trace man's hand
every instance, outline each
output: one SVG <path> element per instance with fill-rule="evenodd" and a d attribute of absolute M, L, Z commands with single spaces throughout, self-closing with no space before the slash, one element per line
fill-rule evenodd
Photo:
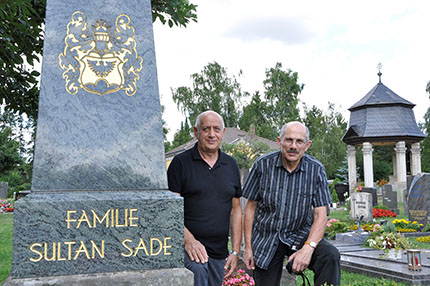
<path fill-rule="evenodd" d="M 208 256 L 206 250 L 204 246 L 200 241 L 196 240 L 192 234 L 190 233 L 186 227 L 184 227 L 184 240 L 185 250 L 189 256 L 190 260 L 194 261 L 197 263 L 207 263 L 208 259 Z"/>
<path fill-rule="evenodd" d="M 245 249 L 244 254 L 243 260 L 245 265 L 246 266 L 248 270 L 254 270 L 255 268 L 254 260 L 253 256 L 253 252 L 252 249 Z"/>
<path fill-rule="evenodd" d="M 293 272 L 301 272 L 305 270 L 308 267 L 311 260 L 314 249 L 310 246 L 305 244 L 302 248 L 293 254 L 289 257 L 288 262 L 292 259 L 294 258 L 294 262 L 292 268 Z"/>
<path fill-rule="evenodd" d="M 224 277 L 227 277 L 233 274 L 237 267 L 239 257 L 233 254 L 231 254 L 227 257 L 226 262 L 224 268 L 225 269 L 224 273 L 225 273 Z"/>

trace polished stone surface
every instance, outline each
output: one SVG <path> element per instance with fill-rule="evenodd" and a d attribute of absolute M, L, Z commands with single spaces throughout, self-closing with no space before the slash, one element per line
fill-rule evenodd
<path fill-rule="evenodd" d="M 3 285 L 6 286 L 19 286 L 23 285 L 30 286 L 44 286 L 48 285 L 65 286 L 85 285 L 86 286 L 115 286 L 122 285 L 145 286 L 163 286 L 167 285 L 184 286 L 189 286 L 193 285 L 193 276 L 192 272 L 184 268 L 173 268 L 171 269 L 152 270 L 135 272 L 132 271 L 126 272 L 95 274 L 47 277 L 31 278 L 15 279 L 7 278 Z"/>
<path fill-rule="evenodd" d="M 167 189 L 167 181 L 165 171 L 164 148 L 155 56 L 150 0 L 118 0 L 96 1 L 77 0 L 69 1 L 51 0 L 47 2 L 46 23 L 38 121 L 34 162 L 32 187 L 33 191 L 136 189 L 154 190 Z M 94 36 L 98 20 L 103 20 L 110 33 L 109 45 Z M 108 87 L 104 86 L 107 82 L 115 87 L 113 81 L 122 78 L 122 88 L 114 92 L 104 93 Z M 97 78 L 95 72 L 87 76 L 92 70 L 110 75 Z M 92 87 L 84 81 L 97 81 L 97 87 Z M 105 54 L 96 51 L 109 48 Z M 92 89 L 100 94 L 88 91 Z M 110 79 L 111 74 L 116 76 Z"/>
<path fill-rule="evenodd" d="M 183 267 L 183 199 L 169 191 L 123 191 L 109 192 L 34 193 L 16 201 L 14 219 L 13 264 L 12 277 L 18 278 L 129 271 Z"/>
<path fill-rule="evenodd" d="M 429 222 L 429 218 L 430 214 L 429 212 L 430 200 L 430 173 L 423 173 L 423 174 L 415 176 L 408 191 L 408 210 L 409 220 L 418 222 L 425 225 Z"/>

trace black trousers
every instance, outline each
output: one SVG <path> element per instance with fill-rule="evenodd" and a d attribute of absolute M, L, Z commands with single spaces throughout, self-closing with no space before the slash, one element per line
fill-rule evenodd
<path fill-rule="evenodd" d="M 326 284 L 329 285 L 340 285 L 340 254 L 336 247 L 335 247 L 324 239 L 322 239 L 317 246 L 313 254 L 308 268 L 314 272 L 314 285 L 317 286 Z M 279 245 L 273 258 L 267 270 L 260 268 L 256 266 L 253 276 L 257 286 L 279 286 L 283 267 L 285 267 L 284 258 L 294 253 L 294 251 L 280 241 L 279 240 Z"/>

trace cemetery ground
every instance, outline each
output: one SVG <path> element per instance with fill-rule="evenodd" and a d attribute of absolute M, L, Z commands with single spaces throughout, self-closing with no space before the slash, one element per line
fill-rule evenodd
<path fill-rule="evenodd" d="M 11 270 L 12 256 L 13 224 L 13 214 L 0 214 L 0 284 L 2 284 L 9 274 Z M 348 272 L 342 270 L 342 285 L 355 286 L 361 285 L 394 286 L 406 285 L 406 284 L 393 281 L 387 279 L 371 277 L 364 275 Z M 331 210 L 329 217 L 330 218 L 338 219 L 339 221 L 348 223 L 350 225 L 356 224 L 356 222 L 349 218 L 349 211 L 342 208 L 334 210 Z M 393 217 L 387 217 L 377 218 L 375 222 L 368 222 L 371 223 L 378 223 L 382 219 L 389 221 L 393 221 L 395 219 L 407 219 L 404 213 L 403 205 L 399 202 L 400 215 L 395 218 Z M 415 238 L 409 237 L 408 241 L 412 244 L 414 248 L 426 249 L 430 249 L 430 243 L 425 243 L 417 242 Z M 305 273 L 313 286 L 313 273 L 307 269 Z M 297 285 L 302 285 L 302 281 L 301 277 L 297 277 Z M 427 259 L 425 256 L 423 259 Z"/>

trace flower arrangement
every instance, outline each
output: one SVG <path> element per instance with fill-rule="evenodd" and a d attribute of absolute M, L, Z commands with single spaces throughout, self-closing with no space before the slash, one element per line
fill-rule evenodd
<path fill-rule="evenodd" d="M 391 248 L 398 251 L 406 249 L 411 247 L 411 246 L 407 239 L 402 235 L 398 233 L 386 232 L 382 226 L 375 225 L 374 230 L 365 241 L 364 245 L 372 248 L 384 250 L 385 253 L 388 253 Z"/>
<path fill-rule="evenodd" d="M 388 183 L 388 181 L 384 179 L 381 179 L 376 182 L 377 186 L 381 187 L 386 184 Z"/>
<path fill-rule="evenodd" d="M 430 236 L 423 236 L 425 237 L 420 237 L 416 238 L 416 241 L 424 243 L 430 243 Z"/>
<path fill-rule="evenodd" d="M 420 232 L 423 226 L 423 224 L 420 224 L 416 221 L 411 222 L 404 219 L 396 219 L 392 222 L 395 226 L 397 231 L 400 232 Z"/>
<path fill-rule="evenodd" d="M 224 278 L 222 286 L 254 286 L 255 282 L 253 278 L 246 273 L 243 269 L 238 269 L 234 274 L 228 277 Z"/>
<path fill-rule="evenodd" d="M 373 216 L 374 218 L 381 217 L 397 217 L 397 214 L 391 211 L 392 210 L 381 209 L 373 208 Z"/>
<path fill-rule="evenodd" d="M 1 200 L 0 203 L 0 212 L 13 212 L 14 210 L 13 204 L 12 204 L 11 200 Z"/>

